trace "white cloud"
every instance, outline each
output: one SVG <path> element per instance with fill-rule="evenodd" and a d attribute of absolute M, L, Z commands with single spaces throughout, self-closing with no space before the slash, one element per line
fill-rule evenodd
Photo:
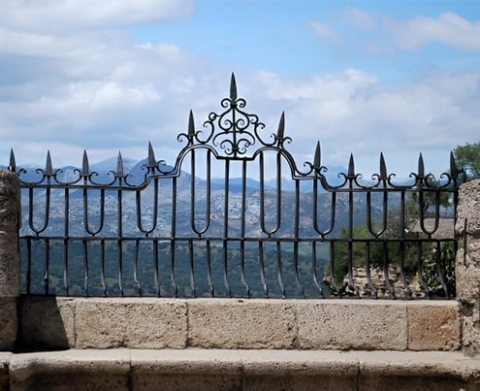
<path fill-rule="evenodd" d="M 460 50 L 469 51 L 480 51 L 480 21 L 471 22 L 452 12 L 446 12 L 441 14 L 438 18 L 434 18 L 419 16 L 403 21 L 395 21 L 388 18 L 385 24 L 386 28 L 392 32 L 399 46 L 406 50 L 414 51 L 429 43 L 440 43 Z"/>
<path fill-rule="evenodd" d="M 55 0 L 32 1 L 16 0 L 3 0 L 0 16 L 0 24 L 8 28 L 40 32 L 76 31 L 85 28 L 105 28 L 111 26 L 128 25 L 145 22 L 157 22 L 188 16 L 193 10 L 193 0 L 66 0 L 59 1 Z"/>
<path fill-rule="evenodd" d="M 359 10 L 353 7 L 347 7 L 344 12 L 344 20 L 348 23 L 353 25 L 362 30 L 367 30 L 373 28 L 375 24 L 374 18 L 369 14 Z"/>
<path fill-rule="evenodd" d="M 339 35 L 332 28 L 325 24 L 323 24 L 317 21 L 307 21 L 308 25 L 312 28 L 317 37 L 323 41 L 328 44 L 339 43 L 340 39 Z"/>

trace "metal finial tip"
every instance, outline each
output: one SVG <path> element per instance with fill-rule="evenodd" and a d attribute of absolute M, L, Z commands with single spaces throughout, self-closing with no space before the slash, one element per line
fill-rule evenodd
<path fill-rule="evenodd" d="M 193 136 L 195 131 L 194 118 L 192 110 L 190 110 L 189 117 L 188 132 L 189 136 Z"/>
<path fill-rule="evenodd" d="M 233 72 L 232 73 L 231 77 L 230 94 L 230 98 L 233 102 L 234 101 L 237 99 L 237 88 L 235 76 Z"/>

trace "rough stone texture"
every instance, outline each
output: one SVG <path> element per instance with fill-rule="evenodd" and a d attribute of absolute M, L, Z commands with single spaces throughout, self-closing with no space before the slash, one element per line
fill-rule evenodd
<path fill-rule="evenodd" d="M 418 391 L 429 390 L 435 391 L 440 390 L 452 391 L 465 390 L 479 390 L 480 361 L 467 358 L 459 352 L 444 353 L 440 352 L 376 352 L 372 354 L 365 352 L 356 352 L 356 356 L 359 362 L 359 390 L 403 390 L 407 391 L 414 390 Z"/>
<path fill-rule="evenodd" d="M 132 389 L 139 391 L 158 390 L 158 385 L 162 384 L 162 389 L 183 391 L 188 389 L 203 390 L 234 390 L 241 389 L 242 383 L 242 365 L 241 360 L 237 352 L 229 350 L 213 350 L 205 351 L 194 349 L 186 350 L 151 351 L 140 350 L 131 352 L 131 381 Z"/>
<path fill-rule="evenodd" d="M 444 301 L 440 302 L 411 302 L 407 304 L 408 324 L 408 350 L 456 350 L 460 348 L 461 330 L 459 307 L 458 303 L 453 301 Z"/>
<path fill-rule="evenodd" d="M 15 342 L 17 337 L 17 307 L 15 298 L 4 298 L 0 297 L 0 351 L 10 351 L 14 349 Z"/>
<path fill-rule="evenodd" d="M 460 188 L 459 193 L 459 202 L 457 208 L 457 217 L 456 232 L 458 236 L 458 241 L 459 249 L 456 256 L 456 279 L 457 299 L 460 304 L 460 309 L 462 316 L 462 348 L 465 353 L 472 355 L 480 353 L 480 310 L 479 305 L 480 293 L 480 179 L 463 184 Z"/>
<path fill-rule="evenodd" d="M 199 299 L 188 301 L 188 336 L 189 346 L 206 348 L 243 349 L 287 349 L 292 348 L 296 332 L 295 327 L 295 314 L 292 301 L 270 300 L 245 300 Z"/>
<path fill-rule="evenodd" d="M 298 335 L 296 343 L 296 347 L 300 349 L 335 349 L 346 350 L 350 349 L 365 350 L 407 350 L 407 312 L 405 302 L 344 300 L 324 301 L 302 300 L 295 303 L 297 318 Z"/>
<path fill-rule="evenodd" d="M 11 356 L 11 353 L 0 353 L 0 391 L 9 391 L 9 374 L 8 369 Z"/>
<path fill-rule="evenodd" d="M 354 358 L 337 351 L 280 351 L 272 356 L 272 351 L 264 350 L 255 352 L 251 351 L 243 351 L 239 352 L 243 362 L 244 384 L 244 389 L 251 390 L 268 390 L 272 389 L 293 390 L 353 390 L 357 390 L 356 386 L 358 375 L 358 362 Z"/>
<path fill-rule="evenodd" d="M 19 316 L 19 348 L 23 350 L 51 350 L 72 348 L 75 346 L 74 311 L 71 304 L 74 299 L 67 298 L 24 296 L 20 298 L 19 307 L 20 311 Z"/>
<path fill-rule="evenodd" d="M 75 332 L 76 336 L 75 343 L 75 348 L 115 348 L 119 347 L 160 349 L 165 348 L 186 348 L 187 325 L 186 314 L 186 304 L 184 300 L 161 299 L 137 299 L 117 298 L 115 299 L 77 299 L 72 302 L 75 314 Z"/>
<path fill-rule="evenodd" d="M 20 283 L 20 264 L 19 257 L 18 236 L 20 205 L 20 187 L 18 177 L 15 173 L 7 171 L 0 170 L 0 350 L 12 350 L 16 342 L 18 324 L 16 304 L 11 298 L 15 298 L 19 295 Z"/>
<path fill-rule="evenodd" d="M 19 269 L 18 230 L 19 226 L 20 200 L 20 187 L 18 177 L 15 173 L 7 171 L 0 170 L 0 297 L 5 297 L 10 296 L 15 297 L 19 295 L 20 274 Z"/>
<path fill-rule="evenodd" d="M 57 391 L 80 390 L 100 390 L 125 391 L 129 390 L 130 354 L 128 350 L 117 350 L 113 353 L 106 351 L 86 351 L 70 350 L 65 352 L 45 353 L 37 353 L 13 355 L 10 364 L 9 372 L 10 382 L 10 391 L 48 390 Z"/>
<path fill-rule="evenodd" d="M 5 373 L 9 378 L 7 391 L 40 390 L 126 390 L 142 391 L 163 389 L 176 390 L 269 390 L 273 389 L 296 390 L 409 390 L 462 390 L 467 391 L 480 390 L 480 359 L 467 357 L 459 352 L 441 352 L 349 351 L 239 350 L 192 349 L 181 350 L 133 350 L 125 349 L 103 350 L 72 350 L 61 352 L 0 355 L 0 387 L 5 387 Z M 6 368 L 2 379 L 2 362 Z"/>

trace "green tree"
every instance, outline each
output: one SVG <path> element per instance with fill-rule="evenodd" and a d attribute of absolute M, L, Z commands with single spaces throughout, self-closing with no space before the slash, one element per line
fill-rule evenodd
<path fill-rule="evenodd" d="M 466 144 L 457 146 L 453 151 L 458 168 L 462 168 L 466 171 L 467 180 L 476 179 L 480 178 L 480 142 L 475 143 L 466 143 Z"/>

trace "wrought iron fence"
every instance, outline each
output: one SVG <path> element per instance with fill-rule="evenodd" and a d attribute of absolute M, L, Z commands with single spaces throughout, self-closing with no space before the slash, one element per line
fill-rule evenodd
<path fill-rule="evenodd" d="M 437 178 L 425 172 L 422 155 L 418 160 L 418 169 L 406 181 L 396 180 L 394 174 L 388 174 L 384 156 L 380 155 L 378 174 L 367 180 L 356 172 L 353 154 L 345 172 L 332 177 L 322 164 L 320 144 L 316 145 L 312 160 L 299 167 L 285 146 L 292 140 L 284 134 L 285 121 L 282 113 L 276 133 L 265 135 L 265 126 L 256 115 L 245 111 L 246 101 L 238 97 L 235 79 L 232 75 L 229 97 L 221 100 L 222 113 L 209 113 L 202 130 L 197 130 L 191 112 L 187 132 L 179 134 L 178 141 L 185 143 L 172 167 L 156 159 L 152 145 L 148 146 L 148 159 L 135 167 L 126 167 L 120 153 L 115 171 L 92 170 L 85 151 L 81 168 L 54 169 L 49 152 L 44 169 L 17 168 L 12 150 L 9 169 L 17 173 L 21 179 L 23 216 L 20 237 L 23 294 L 82 296 L 243 297 L 328 297 L 336 296 L 404 298 L 451 297 L 455 294 L 453 261 L 456 248 L 454 226 L 458 187 L 462 176 L 451 154 L 450 171 Z"/>

